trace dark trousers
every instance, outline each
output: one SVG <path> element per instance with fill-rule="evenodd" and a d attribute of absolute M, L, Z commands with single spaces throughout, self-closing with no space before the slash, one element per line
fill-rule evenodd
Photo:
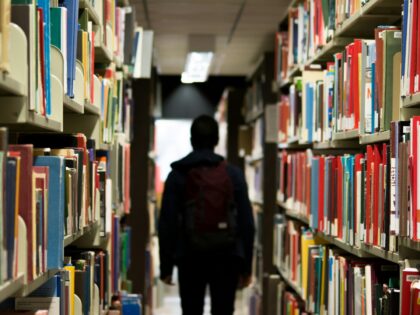
<path fill-rule="evenodd" d="M 202 315 L 203 313 L 205 295 L 207 284 L 210 288 L 211 308 L 212 315 L 231 315 L 234 313 L 235 295 L 239 279 L 239 262 L 237 258 L 229 256 L 215 256 L 213 257 L 185 257 L 178 265 L 179 285 L 183 315 Z"/>

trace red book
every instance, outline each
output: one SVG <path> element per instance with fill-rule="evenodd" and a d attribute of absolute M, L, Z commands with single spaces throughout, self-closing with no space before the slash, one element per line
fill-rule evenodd
<path fill-rule="evenodd" d="M 420 280 L 417 280 L 412 282 L 410 290 L 411 302 L 410 301 L 411 307 L 410 315 L 411 314 L 420 314 Z"/>
<path fill-rule="evenodd" d="M 416 314 L 414 313 L 410 313 L 410 309 L 411 303 L 410 304 L 411 296 L 411 286 L 412 282 L 416 280 L 420 280 L 420 271 L 416 268 L 405 268 L 402 272 L 401 296 L 401 304 L 400 306 L 401 310 L 400 314 Z"/>
<path fill-rule="evenodd" d="M 125 180 L 124 191 L 125 199 L 124 197 L 125 212 L 127 215 L 130 211 L 131 204 L 130 193 L 130 165 L 131 153 L 130 148 L 131 150 L 130 144 L 126 144 L 124 149 L 125 151 Z"/>
<path fill-rule="evenodd" d="M 342 161 L 340 157 L 338 157 L 337 160 L 337 226 L 337 232 L 338 230 L 337 237 L 341 239 L 342 239 L 343 235 L 343 202 L 342 198 L 343 186 L 343 168 Z"/>
<path fill-rule="evenodd" d="M 362 53 L 362 42 L 359 38 L 354 41 L 354 48 L 352 64 L 352 80 L 353 84 L 352 91 L 354 109 L 354 113 L 355 123 L 354 128 L 357 129 L 359 128 L 360 116 L 360 97 L 359 82 L 361 81 L 359 67 L 359 57 Z"/>
<path fill-rule="evenodd" d="M 319 160 L 319 184 L 318 190 L 319 188 L 318 209 L 318 227 L 319 231 L 324 232 L 324 184 L 325 164 L 325 159 L 322 155 Z"/>
<path fill-rule="evenodd" d="M 329 224 L 330 227 L 329 232 L 330 234 L 335 236 L 333 232 L 332 226 L 335 226 L 336 221 L 337 217 L 335 211 L 334 211 L 336 203 L 337 197 L 337 186 L 333 184 L 333 185 L 330 186 L 332 187 L 331 194 L 329 202 L 329 209 L 330 213 L 328 214 L 330 223 Z M 333 157 L 331 161 L 330 179 L 330 183 L 335 183 L 336 181 L 337 169 L 337 157 Z"/>
<path fill-rule="evenodd" d="M 379 240 L 378 236 L 379 230 L 379 204 L 378 200 L 379 194 L 379 166 L 381 163 L 381 156 L 378 145 L 374 145 L 374 157 L 373 180 L 373 190 L 372 194 L 373 200 L 373 216 L 372 221 L 373 235 L 373 239 L 372 241 L 374 245 L 379 245 Z"/>
<path fill-rule="evenodd" d="M 355 157 L 355 170 L 354 191 L 354 201 L 355 199 L 354 206 L 354 216 L 353 220 L 354 224 L 354 231 L 355 235 L 360 235 L 358 234 L 359 230 L 359 227 L 360 219 L 357 214 L 357 210 L 359 206 L 357 202 L 362 197 L 358 195 L 358 188 L 360 184 L 361 185 L 357 179 L 357 173 L 362 172 L 361 158 L 362 159 L 363 158 L 363 154 L 357 154 Z M 362 194 L 365 192 L 361 192 Z M 361 205 L 362 207 L 365 205 Z M 362 180 L 364 180 L 363 177 Z"/>
<path fill-rule="evenodd" d="M 19 188 L 19 214 L 23 219 L 25 223 L 27 231 L 27 248 L 28 266 L 27 275 L 28 281 L 32 281 L 34 276 L 34 263 L 35 257 L 34 253 L 33 234 L 33 198 L 32 194 L 33 190 L 33 183 L 32 179 L 33 169 L 33 147 L 30 143 L 25 145 L 9 145 L 9 150 L 19 152 L 21 158 Z"/>
<path fill-rule="evenodd" d="M 372 220 L 371 216 L 372 208 L 372 184 L 373 178 L 372 180 L 373 158 L 373 149 L 371 145 L 367 145 L 366 162 L 366 185 L 365 218 L 365 223 L 366 235 L 365 242 L 368 244 L 372 244 L 371 229 L 371 224 Z"/>
<path fill-rule="evenodd" d="M 46 93 L 45 89 L 46 87 L 45 74 L 45 70 L 44 41 L 44 29 L 43 12 L 42 8 L 37 7 L 38 21 L 38 30 L 39 30 L 38 34 L 39 44 L 38 42 L 39 48 L 40 59 L 41 77 L 41 81 L 42 87 L 41 89 L 42 97 L 41 115 L 46 115 Z"/>
<path fill-rule="evenodd" d="M 311 188 L 311 169 L 307 164 L 307 157 L 308 156 L 304 155 L 304 160 L 306 175 L 306 188 L 305 192 L 306 194 L 305 198 L 306 212 L 306 217 L 309 218 L 310 216 L 310 208 Z"/>
<path fill-rule="evenodd" d="M 411 234 L 413 240 L 419 240 L 417 233 L 418 227 L 417 229 L 418 220 L 420 220 L 420 215 L 418 219 L 417 212 L 419 210 L 418 199 L 418 192 L 419 188 L 418 184 L 419 160 L 420 157 L 418 152 L 419 148 L 418 142 L 419 136 L 420 116 L 416 116 L 411 119 L 411 150 L 412 164 L 411 191 L 412 201 L 411 218 L 412 222 L 413 230 Z"/>
<path fill-rule="evenodd" d="M 412 0 L 412 27 L 411 42 L 410 63 L 409 72 L 410 70 L 410 79 L 409 92 L 410 94 L 414 94 L 416 89 L 415 82 L 417 67 L 417 62 L 418 64 L 417 57 L 418 41 L 417 37 L 418 37 L 417 31 L 418 19 L 418 9 L 419 11 L 418 4 L 418 0 Z"/>
<path fill-rule="evenodd" d="M 291 194 L 292 188 L 292 165 L 293 156 L 289 155 L 288 157 L 287 170 L 288 173 L 287 178 L 287 195 L 286 199 L 292 196 Z"/>

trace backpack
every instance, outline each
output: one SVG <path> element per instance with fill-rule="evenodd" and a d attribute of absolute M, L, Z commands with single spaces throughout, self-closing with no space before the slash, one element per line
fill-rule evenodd
<path fill-rule="evenodd" d="M 185 203 L 183 218 L 183 226 L 188 250 L 195 252 L 212 253 L 218 253 L 230 251 L 235 247 L 237 236 L 237 212 L 234 197 L 234 189 L 232 181 L 227 170 L 227 163 L 224 161 L 215 166 L 203 166 L 195 167 L 189 170 L 186 177 L 185 192 Z"/>

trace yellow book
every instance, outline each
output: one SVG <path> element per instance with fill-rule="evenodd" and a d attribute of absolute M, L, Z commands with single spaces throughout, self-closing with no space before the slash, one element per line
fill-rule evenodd
<path fill-rule="evenodd" d="M 302 276 L 301 281 L 301 285 L 303 297 L 306 301 L 307 297 L 308 277 L 308 266 L 309 250 L 309 246 L 313 245 L 317 244 L 316 243 L 312 235 L 304 232 L 302 235 L 301 240 L 301 274 Z"/>
<path fill-rule="evenodd" d="M 75 282 L 75 267 L 70 265 L 66 266 L 65 265 L 64 269 L 69 271 L 69 291 L 70 301 L 69 306 L 70 310 L 69 314 L 72 315 L 74 315 L 74 300 Z"/>
<path fill-rule="evenodd" d="M 9 58 L 9 30 L 11 14 L 11 0 L 1 0 L 0 3 L 0 71 L 6 71 L 6 72 L 10 71 Z"/>
<path fill-rule="evenodd" d="M 314 238 L 314 237 L 311 232 L 307 232 L 303 231 L 302 233 L 301 240 L 301 285 L 303 297 L 305 300 L 309 297 L 307 296 L 308 280 L 308 271 L 309 265 L 308 267 L 309 251 L 309 246 L 316 245 L 321 245 L 326 243 L 325 241 L 319 238 Z"/>

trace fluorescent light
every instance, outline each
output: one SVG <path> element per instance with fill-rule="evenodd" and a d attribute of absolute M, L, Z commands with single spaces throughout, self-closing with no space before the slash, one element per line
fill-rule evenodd
<path fill-rule="evenodd" d="M 200 82 L 204 82 L 207 80 L 211 63 L 214 55 L 212 52 L 190 52 L 187 57 L 185 68 L 181 78 L 181 82 L 186 84 L 191 83 Z"/>

